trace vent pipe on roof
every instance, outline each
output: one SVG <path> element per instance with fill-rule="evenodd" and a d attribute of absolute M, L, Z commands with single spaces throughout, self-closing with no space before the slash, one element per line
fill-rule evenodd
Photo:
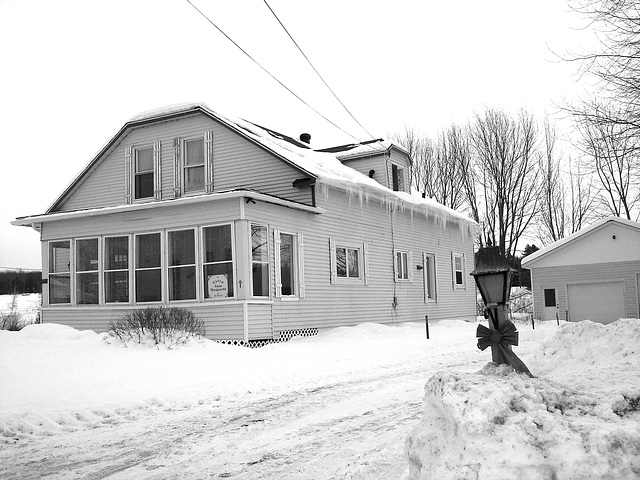
<path fill-rule="evenodd" d="M 299 138 L 303 143 L 310 144 L 311 139 L 311 135 L 308 133 L 302 133 Z"/>

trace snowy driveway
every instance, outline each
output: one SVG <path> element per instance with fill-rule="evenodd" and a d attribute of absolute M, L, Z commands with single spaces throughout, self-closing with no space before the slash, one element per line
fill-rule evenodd
<path fill-rule="evenodd" d="M 0 450 L 0 478 L 170 479 L 175 478 L 296 479 L 400 479 L 408 466 L 403 450 L 406 437 L 422 416 L 423 385 L 430 376 L 440 370 L 478 371 L 490 358 L 475 348 L 475 325 L 462 322 L 443 322 L 432 327 L 431 340 L 424 339 L 424 325 L 416 324 L 393 327 L 370 325 L 335 330 L 313 339 L 303 339 L 262 349 L 258 366 L 237 369 L 233 377 L 204 378 L 194 374 L 191 384 L 171 390 L 171 372 L 167 373 L 166 392 L 114 405 L 110 397 L 101 408 L 57 405 L 9 409 L 0 415 L 6 441 Z M 255 363 L 257 353 L 238 348 L 238 353 Z M 95 398 L 76 385 L 76 400 Z M 524 340 L 518 351 L 526 354 L 528 344 Z M 110 353 L 131 350 L 108 346 Z M 69 354 L 70 360 L 78 361 L 81 354 Z M 108 372 L 102 377 L 105 384 L 111 382 Z M 23 425 L 27 423 L 36 425 L 30 430 Z M 532 336 L 547 336 L 538 330 Z M 77 421 L 59 421 L 67 416 Z"/>

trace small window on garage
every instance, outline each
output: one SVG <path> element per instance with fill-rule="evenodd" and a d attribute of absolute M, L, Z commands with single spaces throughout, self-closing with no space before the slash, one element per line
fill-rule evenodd
<path fill-rule="evenodd" d="M 556 307 L 557 303 L 556 302 L 556 290 L 554 289 L 544 289 L 544 306 L 547 307 Z"/>

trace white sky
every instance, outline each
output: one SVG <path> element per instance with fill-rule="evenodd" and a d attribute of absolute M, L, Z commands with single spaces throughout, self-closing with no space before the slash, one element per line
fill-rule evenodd
<path fill-rule="evenodd" d="M 8 224 L 15 217 L 43 213 L 79 172 L 130 117 L 146 110 L 183 102 L 204 101 L 214 110 L 246 119 L 293 136 L 309 131 L 314 145 L 321 147 L 354 141 L 289 94 L 208 23 L 186 0 L 40 0 L 0 0 L 0 177 L 0 267 L 40 268 L 39 235 L 33 230 Z M 584 33 L 571 29 L 581 24 L 563 1 L 461 0 L 446 3 L 440 0 L 324 0 L 320 1 L 268 0 L 271 7 L 344 104 L 376 139 L 409 126 L 432 134 L 454 122 L 464 122 L 485 106 L 501 107 L 511 111 L 524 107 L 539 115 L 555 112 L 554 105 L 577 92 L 573 65 L 557 61 L 553 53 L 579 48 Z M 299 96 L 360 141 L 370 138 L 344 111 L 319 80 L 261 0 L 191 0 L 229 36 Z"/>

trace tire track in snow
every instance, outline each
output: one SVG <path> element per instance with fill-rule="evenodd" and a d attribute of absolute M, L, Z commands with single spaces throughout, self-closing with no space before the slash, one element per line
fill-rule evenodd
<path fill-rule="evenodd" d="M 241 398 L 211 400 L 205 403 L 139 417 L 107 427 L 61 434 L 51 437 L 30 438 L 27 442 L 4 447 L 0 453 L 0 478 L 43 479 L 64 479 L 68 478 L 109 479 L 227 478 L 238 479 L 397 479 L 406 468 L 403 450 L 405 437 L 421 418 L 423 386 L 429 376 L 439 370 L 462 367 L 472 370 L 478 370 L 486 361 L 459 363 L 460 356 L 454 351 L 449 355 L 433 357 L 428 365 L 418 361 L 399 368 L 384 367 L 358 374 L 352 381 L 323 385 L 316 388 L 270 396 L 251 394 Z"/>

